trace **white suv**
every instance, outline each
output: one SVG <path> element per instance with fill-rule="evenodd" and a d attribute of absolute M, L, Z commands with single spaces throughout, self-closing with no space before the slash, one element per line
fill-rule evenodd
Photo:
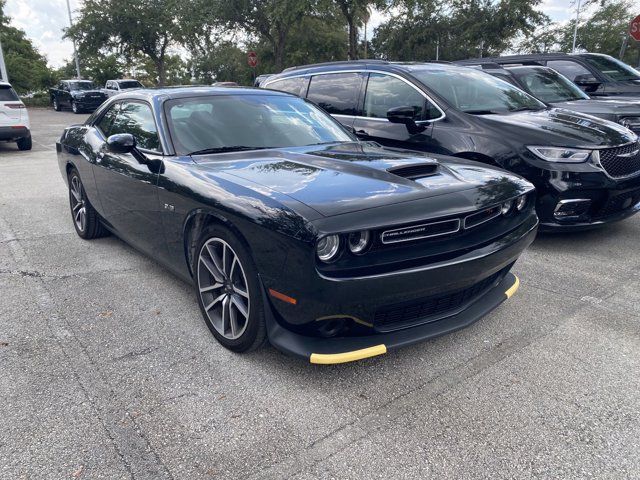
<path fill-rule="evenodd" d="M 0 81 L 0 141 L 16 141 L 19 150 L 30 150 L 32 146 L 29 118 L 26 108 L 18 96 L 9 83 Z"/>

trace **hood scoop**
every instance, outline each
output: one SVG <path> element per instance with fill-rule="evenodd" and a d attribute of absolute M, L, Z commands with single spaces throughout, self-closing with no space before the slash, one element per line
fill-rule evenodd
<path fill-rule="evenodd" d="M 415 180 L 436 174 L 439 166 L 437 162 L 433 161 L 428 163 L 423 162 L 419 163 L 407 164 L 392 167 L 387 169 L 388 172 L 401 177 L 413 180 Z"/>

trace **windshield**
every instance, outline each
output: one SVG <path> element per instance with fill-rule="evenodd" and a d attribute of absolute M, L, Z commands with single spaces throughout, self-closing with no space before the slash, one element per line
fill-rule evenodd
<path fill-rule="evenodd" d="M 70 90 L 74 91 L 75 90 L 83 90 L 81 91 L 91 90 L 95 89 L 94 84 L 91 82 L 71 82 L 69 83 L 70 87 Z"/>
<path fill-rule="evenodd" d="M 213 95 L 170 100 L 165 103 L 165 113 L 176 152 L 180 155 L 209 150 L 232 150 L 307 146 L 315 144 L 354 141 L 356 140 L 334 119 L 310 103 L 297 97 L 273 95 Z"/>
<path fill-rule="evenodd" d="M 528 92 L 540 100 L 548 103 L 572 101 L 589 98 L 581 89 L 571 82 L 565 77 L 551 69 L 541 68 L 530 69 L 531 68 L 513 68 L 511 70 L 515 77 L 524 85 Z"/>
<path fill-rule="evenodd" d="M 640 80 L 640 73 L 624 63 L 612 57 L 605 55 L 585 55 L 584 60 L 611 80 L 617 81 Z"/>
<path fill-rule="evenodd" d="M 469 68 L 434 70 L 413 70 L 412 74 L 420 81 L 445 99 L 456 109 L 469 113 L 500 113 L 523 110 L 537 110 L 545 108 L 543 104 L 528 94 L 514 86 L 489 74 Z"/>
<path fill-rule="evenodd" d="M 129 81 L 120 81 L 119 83 L 120 89 L 122 89 L 143 88 L 143 85 L 138 81 L 133 80 Z"/>

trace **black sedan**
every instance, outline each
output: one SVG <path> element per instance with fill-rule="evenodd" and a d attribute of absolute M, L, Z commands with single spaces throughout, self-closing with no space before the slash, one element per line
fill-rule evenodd
<path fill-rule="evenodd" d="M 253 89 L 183 88 L 133 92 L 110 99 L 83 124 L 67 128 L 56 146 L 61 173 L 68 184 L 71 215 L 78 235 L 87 240 L 112 232 L 193 284 L 205 321 L 217 340 L 232 351 L 248 351 L 267 339 L 279 349 L 317 363 L 338 363 L 378 355 L 391 349 L 461 328 L 482 317 L 514 293 L 519 281 L 509 270 L 534 237 L 538 225 L 532 184 L 512 174 L 466 160 L 389 150 L 359 141 L 332 118 L 305 100 L 286 94 Z"/>

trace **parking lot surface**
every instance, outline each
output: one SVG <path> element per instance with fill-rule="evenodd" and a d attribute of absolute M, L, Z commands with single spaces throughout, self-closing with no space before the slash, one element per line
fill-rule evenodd
<path fill-rule="evenodd" d="M 66 125 L 84 120 L 86 115 L 31 109 L 34 150 L 20 153 L 14 144 L 0 144 L 0 426 L 0 478 L 180 479 L 209 478 L 233 479 L 512 478 L 640 478 L 640 217 L 587 233 L 539 237 L 513 269 L 522 281 L 518 293 L 493 313 L 462 331 L 358 363 L 320 367 L 287 357 L 269 347 L 240 356 L 223 349 L 210 334 L 201 317 L 192 287 L 114 237 L 86 242 L 76 236 L 70 219 L 67 192 L 55 159 L 55 142 Z"/>

